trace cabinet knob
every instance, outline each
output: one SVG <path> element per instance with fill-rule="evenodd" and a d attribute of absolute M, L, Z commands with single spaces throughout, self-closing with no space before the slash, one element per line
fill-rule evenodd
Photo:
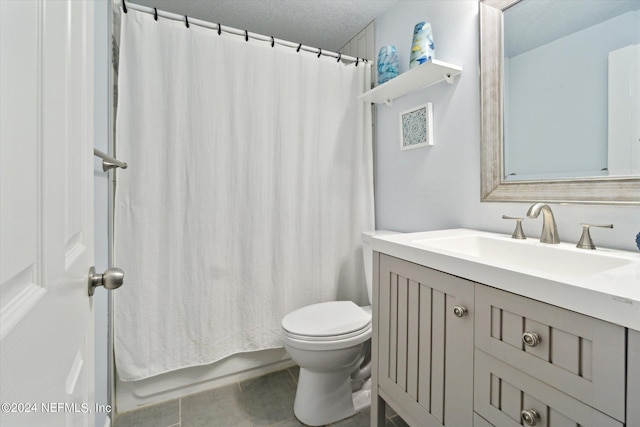
<path fill-rule="evenodd" d="M 453 311 L 456 317 L 462 317 L 466 315 L 467 313 L 467 309 L 463 306 L 454 306 Z"/>
<path fill-rule="evenodd" d="M 523 410 L 521 413 L 521 417 L 525 424 L 531 426 L 535 426 L 540 419 L 539 415 L 535 409 L 526 409 L 528 410 Z"/>
<path fill-rule="evenodd" d="M 534 347 L 537 346 L 541 341 L 540 337 L 537 333 L 533 332 L 525 332 L 522 336 L 522 340 L 526 346 Z"/>

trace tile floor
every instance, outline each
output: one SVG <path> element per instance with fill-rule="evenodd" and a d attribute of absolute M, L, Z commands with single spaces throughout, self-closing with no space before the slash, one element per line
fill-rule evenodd
<path fill-rule="evenodd" d="M 295 367 L 252 379 L 191 395 L 134 411 L 118 414 L 115 420 L 115 427 L 230 427 L 271 426 L 286 427 L 303 426 L 293 415 L 293 405 L 299 368 Z M 337 422 L 331 426 L 368 427 L 370 422 L 370 411 L 366 410 L 347 419 Z M 390 409 L 386 427 L 404 427 L 408 425 Z"/>

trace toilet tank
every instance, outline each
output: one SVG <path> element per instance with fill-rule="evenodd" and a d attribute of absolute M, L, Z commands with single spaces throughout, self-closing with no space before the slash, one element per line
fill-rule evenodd
<path fill-rule="evenodd" d="M 384 230 L 377 230 L 375 231 L 368 231 L 362 232 L 362 243 L 364 264 L 366 281 L 369 303 L 372 304 L 372 269 L 373 251 L 371 245 L 371 236 L 399 234 L 396 232 Z"/>

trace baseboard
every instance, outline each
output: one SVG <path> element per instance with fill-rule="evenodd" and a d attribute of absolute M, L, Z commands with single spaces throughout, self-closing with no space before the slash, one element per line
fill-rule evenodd
<path fill-rule="evenodd" d="M 116 403 L 116 413 L 121 413 L 137 409 L 146 406 L 186 396 L 191 394 L 260 376 L 293 366 L 294 363 L 283 348 L 236 354 L 213 364 L 188 368 L 160 375 L 140 381 L 121 381 L 116 377 L 115 399 Z"/>

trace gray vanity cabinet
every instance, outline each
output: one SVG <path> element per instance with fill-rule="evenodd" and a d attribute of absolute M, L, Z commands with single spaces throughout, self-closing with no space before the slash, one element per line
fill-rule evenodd
<path fill-rule="evenodd" d="M 473 373 L 474 283 L 448 274 L 383 254 L 374 253 L 374 327 L 373 352 L 374 365 L 372 395 L 373 425 L 384 426 L 384 401 L 394 408 L 412 426 L 471 426 L 473 422 Z"/>
<path fill-rule="evenodd" d="M 476 324 L 475 329 L 475 344 L 476 348 L 583 403 L 623 422 L 625 418 L 625 348 L 626 332 L 624 327 L 487 286 L 477 285 L 475 295 Z M 489 375 L 486 371 L 484 366 L 479 373 Z"/>
<path fill-rule="evenodd" d="M 532 425 L 547 427 L 640 427 L 640 332 L 572 311 L 448 274 L 385 254 L 374 252 L 373 286 L 372 389 L 372 427 L 385 426 L 385 407 L 388 403 L 410 426 L 493 427 Z"/>

